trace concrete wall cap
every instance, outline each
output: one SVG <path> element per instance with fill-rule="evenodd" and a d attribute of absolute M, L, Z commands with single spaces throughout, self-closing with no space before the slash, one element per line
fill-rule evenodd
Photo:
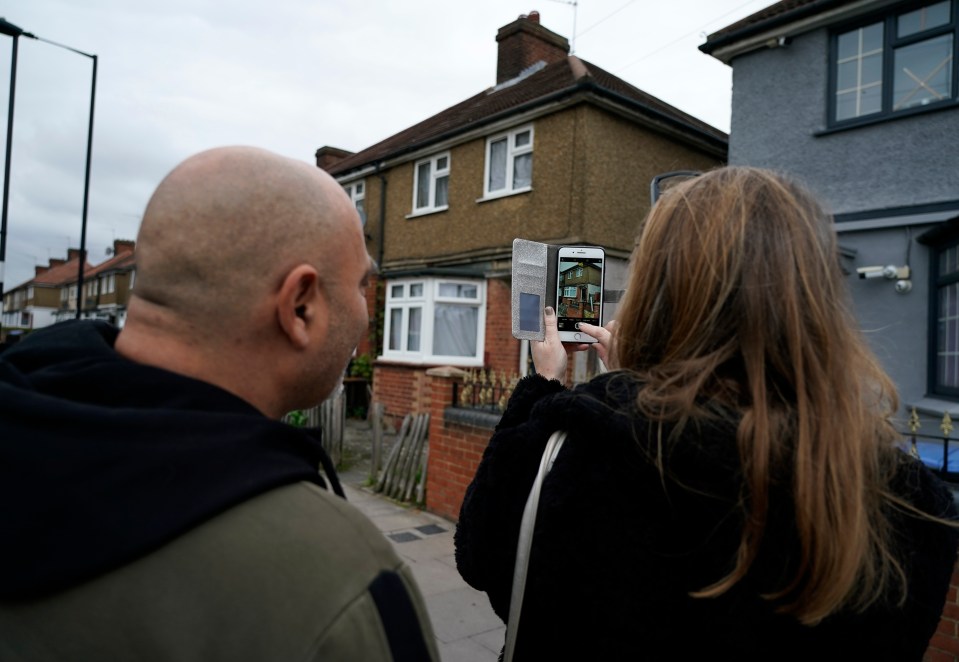
<path fill-rule="evenodd" d="M 449 378 L 458 377 L 463 377 L 467 375 L 467 371 L 453 366 L 441 366 L 428 369 L 425 374 L 428 376 L 432 376 Z"/>

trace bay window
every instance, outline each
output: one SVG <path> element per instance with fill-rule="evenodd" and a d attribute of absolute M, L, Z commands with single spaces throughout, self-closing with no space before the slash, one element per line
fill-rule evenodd
<path fill-rule="evenodd" d="M 482 365 L 485 321 L 485 281 L 431 278 L 389 280 L 386 287 L 385 344 L 382 358 L 419 363 L 441 363 L 453 365 L 476 366 Z"/>

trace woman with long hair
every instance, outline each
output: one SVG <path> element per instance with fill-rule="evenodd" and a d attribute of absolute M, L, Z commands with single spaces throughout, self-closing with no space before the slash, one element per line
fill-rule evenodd
<path fill-rule="evenodd" d="M 956 557 L 957 539 L 951 493 L 922 465 L 899 450 L 891 418 L 898 408 L 896 390 L 866 345 L 850 312 L 832 220 L 805 189 L 781 175 L 753 168 L 727 166 L 669 188 L 647 217 L 632 257 L 626 294 L 613 325 L 580 327 L 599 341 L 597 351 L 612 371 L 572 390 L 565 389 L 567 350 L 558 340 L 555 315 L 547 308 L 545 342 L 531 344 L 537 373 L 519 382 L 463 503 L 456 539 L 457 566 L 468 583 L 487 592 L 494 610 L 506 621 L 520 518 L 547 439 L 558 429 L 569 435 L 543 485 L 516 645 L 516 659 L 809 659 L 816 655 L 842 659 L 919 660 L 937 626 Z"/>

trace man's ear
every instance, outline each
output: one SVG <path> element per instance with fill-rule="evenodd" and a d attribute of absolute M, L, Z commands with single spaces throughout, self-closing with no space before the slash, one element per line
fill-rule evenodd
<path fill-rule="evenodd" d="M 280 327 L 295 347 L 302 349 L 306 347 L 319 329 L 318 325 L 325 327 L 328 323 L 327 316 L 328 310 L 317 270 L 312 265 L 302 264 L 290 270 L 282 282 L 277 297 L 277 316 Z"/>

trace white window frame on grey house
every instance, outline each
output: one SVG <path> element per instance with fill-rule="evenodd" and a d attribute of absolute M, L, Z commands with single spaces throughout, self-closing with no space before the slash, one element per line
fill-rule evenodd
<path fill-rule="evenodd" d="M 344 189 L 350 198 L 360 217 L 363 226 L 366 225 L 365 198 L 366 187 L 365 186 L 365 180 L 362 179 L 348 184 L 343 184 Z"/>
<path fill-rule="evenodd" d="M 532 187 L 532 177 L 534 138 L 534 125 L 529 124 L 494 135 L 487 138 L 484 174 L 484 198 L 494 198 L 529 191 Z"/>
<path fill-rule="evenodd" d="M 485 305 L 486 281 L 481 279 L 423 277 L 387 281 L 384 323 L 384 345 L 382 359 L 419 364 L 438 364 L 468 367 L 483 366 L 485 331 Z"/>
<path fill-rule="evenodd" d="M 428 214 L 448 209 L 448 189 L 451 163 L 450 152 L 445 152 L 414 162 L 413 209 L 412 215 Z"/>
<path fill-rule="evenodd" d="M 857 27 L 845 28 L 833 34 L 830 55 L 830 83 L 829 124 L 835 126 L 863 123 L 926 110 L 956 103 L 955 62 L 959 21 L 959 0 L 941 0 L 918 7 L 908 6 L 873 18 Z"/>

